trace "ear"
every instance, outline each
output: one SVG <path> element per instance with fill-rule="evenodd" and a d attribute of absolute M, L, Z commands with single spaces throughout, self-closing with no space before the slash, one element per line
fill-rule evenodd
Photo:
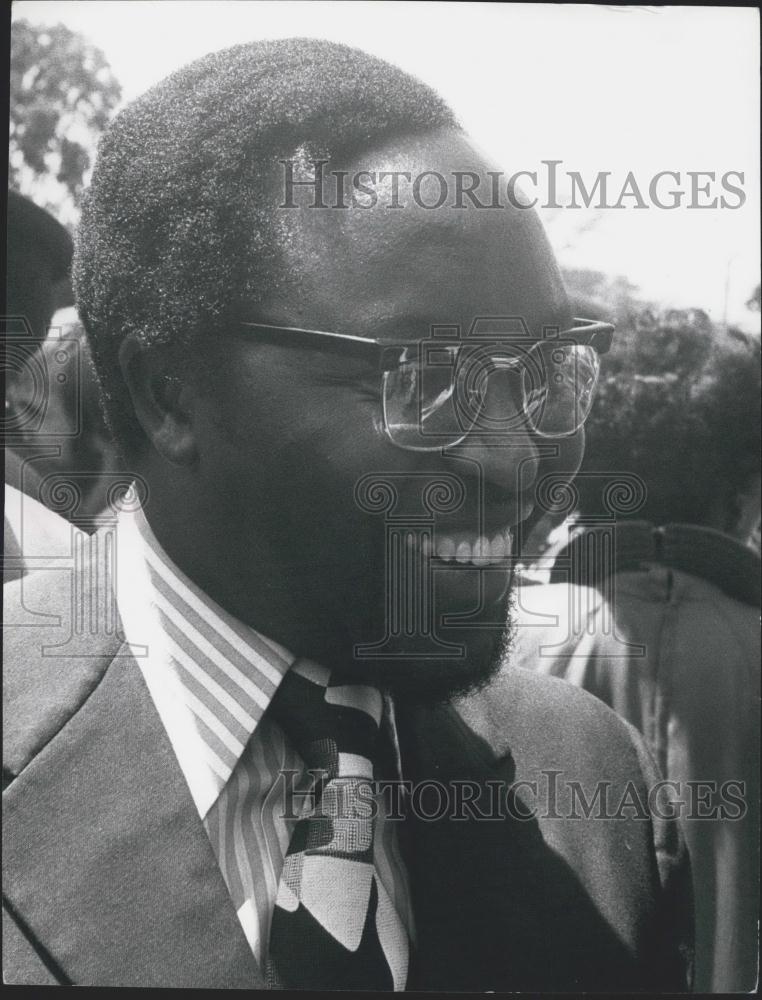
<path fill-rule="evenodd" d="M 190 465 L 197 459 L 197 448 L 193 420 L 193 390 L 179 379 L 168 374 L 154 352 L 144 349 L 132 335 L 127 335 L 119 350 L 119 360 L 123 376 L 130 392 L 135 413 L 143 429 L 156 451 L 169 462 L 176 465 Z"/>

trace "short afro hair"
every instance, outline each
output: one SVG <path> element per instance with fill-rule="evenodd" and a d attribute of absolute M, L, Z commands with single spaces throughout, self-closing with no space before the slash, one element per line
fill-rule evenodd
<path fill-rule="evenodd" d="M 293 157 L 298 149 L 315 150 L 328 159 L 340 152 L 358 152 L 379 140 L 458 125 L 446 103 L 426 85 L 397 68 L 360 50 L 322 40 L 298 38 L 242 44 L 207 56 L 174 73 L 119 113 L 102 138 L 90 188 L 85 197 L 74 258 L 74 286 L 80 316 L 87 332 L 108 422 L 123 452 L 130 453 L 143 440 L 118 363 L 118 349 L 125 335 L 134 334 L 145 347 L 165 347 L 176 365 L 189 357 L 202 334 L 208 340 L 241 306 L 258 302 L 277 279 L 279 246 L 273 206 L 263 196 L 265 179 L 281 157 Z"/>

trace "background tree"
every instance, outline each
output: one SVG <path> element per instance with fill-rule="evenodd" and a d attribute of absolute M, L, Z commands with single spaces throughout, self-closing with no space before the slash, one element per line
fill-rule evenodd
<path fill-rule="evenodd" d="M 586 429 L 587 445 L 581 472 L 636 472 L 647 485 L 646 505 L 633 516 L 658 523 L 681 522 L 708 525 L 732 533 L 740 513 L 739 502 L 760 479 L 760 337 L 714 327 L 701 310 L 645 311 L 638 317 L 634 335 L 604 358 L 598 390 Z M 600 485 L 583 475 L 578 481 L 582 511 L 598 514 Z"/>
<path fill-rule="evenodd" d="M 114 76 L 102 52 L 81 35 L 60 24 L 53 27 L 34 25 L 21 19 L 13 24 L 11 44 L 9 170 L 9 185 L 51 211 L 61 222 L 70 227 L 76 222 L 81 194 L 87 182 L 98 139 L 121 98 L 121 86 Z"/>
<path fill-rule="evenodd" d="M 599 386 L 586 428 L 587 444 L 581 473 L 576 483 L 581 498 L 580 509 L 588 514 L 600 514 L 600 484 L 583 473 L 635 472 L 646 482 L 648 492 L 646 505 L 633 516 L 663 523 L 674 521 L 720 526 L 729 531 L 737 512 L 737 501 L 760 476 L 760 335 L 717 324 L 701 309 L 667 309 L 644 299 L 628 281 L 595 271 L 566 269 L 564 276 L 576 314 L 612 320 L 618 325 L 611 351 L 602 358 Z"/>
<path fill-rule="evenodd" d="M 562 271 L 575 315 L 588 316 L 615 322 L 617 329 L 611 352 L 605 356 L 603 369 L 606 376 L 625 371 L 644 376 L 666 375 L 668 380 L 683 379 L 702 365 L 708 357 L 714 344 L 723 339 L 723 331 L 713 323 L 705 311 L 697 308 L 682 309 L 666 308 L 643 298 L 638 288 L 623 277 L 593 270 L 568 268 Z"/>

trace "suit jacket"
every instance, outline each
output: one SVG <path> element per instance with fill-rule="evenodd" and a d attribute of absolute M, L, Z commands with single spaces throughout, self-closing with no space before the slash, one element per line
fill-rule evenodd
<path fill-rule="evenodd" d="M 253 988 L 263 986 L 204 829 L 135 659 L 122 639 L 111 592 L 92 563 L 78 579 L 77 600 L 72 601 L 68 572 L 35 573 L 5 587 L 12 605 L 24 604 L 26 624 L 5 630 L 4 874 L 4 970 L 6 983 Z M 410 877 L 418 937 L 408 985 L 417 989 L 571 990 L 685 989 L 690 945 L 690 879 L 684 847 L 675 824 L 648 817 L 553 819 L 568 812 L 562 779 L 552 810 L 541 806 L 538 818 L 481 819 L 489 789 L 512 787 L 528 813 L 527 781 L 547 782 L 546 772 L 558 772 L 587 786 L 604 777 L 618 794 L 631 785 L 643 794 L 659 776 L 637 733 L 597 700 L 559 681 L 508 669 L 486 690 L 454 706 L 398 707 L 398 722 L 406 777 L 435 797 L 420 796 L 419 810 L 436 815 L 436 782 L 467 782 L 477 807 L 460 818 L 404 819 L 401 839 Z"/>

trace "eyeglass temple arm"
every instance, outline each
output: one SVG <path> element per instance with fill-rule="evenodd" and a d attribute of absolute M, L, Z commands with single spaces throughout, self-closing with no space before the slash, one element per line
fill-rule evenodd
<path fill-rule="evenodd" d="M 589 328 L 584 331 L 586 334 L 586 342 L 593 346 L 599 354 L 606 354 L 610 349 L 613 339 L 615 328 L 613 324 L 600 321 L 593 321 L 575 318 L 575 322 L 581 325 L 584 324 Z M 575 329 L 567 332 L 572 335 L 577 332 Z"/>
<path fill-rule="evenodd" d="M 334 341 L 347 341 L 363 344 L 376 344 L 381 347 L 388 346 L 373 338 L 367 338 L 355 335 L 318 330 L 289 327 L 241 321 L 240 326 L 249 329 L 258 329 L 290 333 L 294 334 L 328 338 Z M 562 337 L 580 332 L 585 333 L 587 342 L 601 354 L 608 352 L 611 346 L 615 327 L 608 323 L 575 318 L 575 322 L 583 326 L 583 330 L 572 329 L 561 334 Z M 409 344 L 418 343 L 420 339 L 412 339 Z"/>
<path fill-rule="evenodd" d="M 257 323 L 253 322 L 241 321 L 239 325 L 244 328 L 249 329 L 257 329 L 311 336 L 329 338 L 333 340 L 349 341 L 357 343 L 377 343 L 373 339 L 349 334 L 345 334 L 328 331 L 317 330 Z"/>

